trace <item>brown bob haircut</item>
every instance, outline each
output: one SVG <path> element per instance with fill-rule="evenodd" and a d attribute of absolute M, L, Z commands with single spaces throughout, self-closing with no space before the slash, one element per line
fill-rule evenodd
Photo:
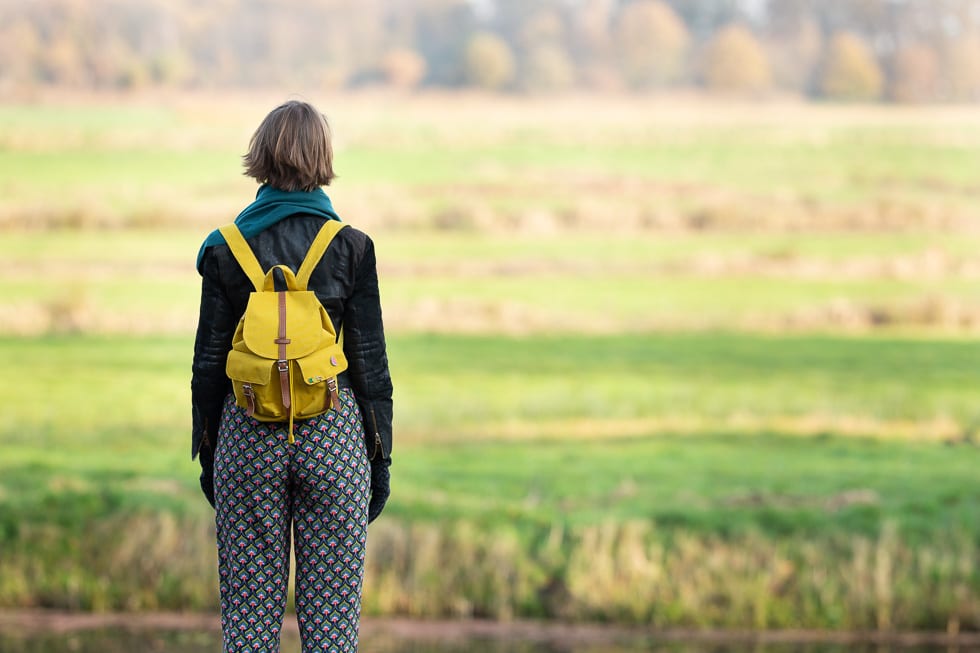
<path fill-rule="evenodd" d="M 251 138 L 247 154 L 243 158 L 245 174 L 259 182 L 284 191 L 311 191 L 320 186 L 329 185 L 335 176 L 332 166 L 333 157 L 330 130 L 325 116 L 310 104 L 298 101 L 289 101 L 277 107 L 268 114 Z"/>

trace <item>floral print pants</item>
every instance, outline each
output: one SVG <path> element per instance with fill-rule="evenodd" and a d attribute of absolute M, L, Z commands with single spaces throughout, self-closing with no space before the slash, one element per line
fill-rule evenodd
<path fill-rule="evenodd" d="M 357 648 L 367 524 L 367 506 L 370 476 L 361 417 L 351 390 L 341 389 L 341 411 L 332 410 L 316 418 L 297 422 L 294 427 L 294 444 L 287 443 L 287 425 L 260 422 L 248 417 L 231 396 L 226 400 L 219 429 L 215 461 L 216 518 L 222 629 L 226 653 L 278 653 L 281 628 L 286 607 L 291 541 L 295 542 L 296 574 L 296 610 L 304 652 L 354 652 Z"/>

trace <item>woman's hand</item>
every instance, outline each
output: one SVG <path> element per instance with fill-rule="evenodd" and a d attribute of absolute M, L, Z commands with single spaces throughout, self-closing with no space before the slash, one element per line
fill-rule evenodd
<path fill-rule="evenodd" d="M 382 512 L 390 493 L 390 474 L 389 467 L 391 463 L 390 458 L 371 461 L 371 496 L 368 509 L 368 523 L 374 521 Z"/>

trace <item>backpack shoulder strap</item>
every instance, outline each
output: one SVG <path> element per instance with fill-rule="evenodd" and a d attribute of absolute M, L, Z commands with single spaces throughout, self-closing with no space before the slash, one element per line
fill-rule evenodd
<path fill-rule="evenodd" d="M 257 291 L 262 289 L 265 275 L 260 264 L 238 228 L 234 223 L 219 228 L 219 232 L 225 239 L 233 255 Z"/>
<path fill-rule="evenodd" d="M 301 288 L 307 288 L 312 273 L 336 234 L 347 225 L 333 219 L 326 221 L 313 241 L 296 275 L 297 282 Z"/>

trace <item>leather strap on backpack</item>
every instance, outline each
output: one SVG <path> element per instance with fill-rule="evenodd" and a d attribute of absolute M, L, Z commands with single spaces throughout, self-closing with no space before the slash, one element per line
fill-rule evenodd
<path fill-rule="evenodd" d="M 278 310 L 279 314 L 278 337 L 275 342 L 278 346 L 279 359 L 276 364 L 280 377 L 281 395 L 283 407 L 291 410 L 291 392 L 289 362 L 287 358 L 287 346 L 291 341 L 286 331 L 287 323 L 286 309 L 287 311 L 286 292 L 278 292 Z"/>

